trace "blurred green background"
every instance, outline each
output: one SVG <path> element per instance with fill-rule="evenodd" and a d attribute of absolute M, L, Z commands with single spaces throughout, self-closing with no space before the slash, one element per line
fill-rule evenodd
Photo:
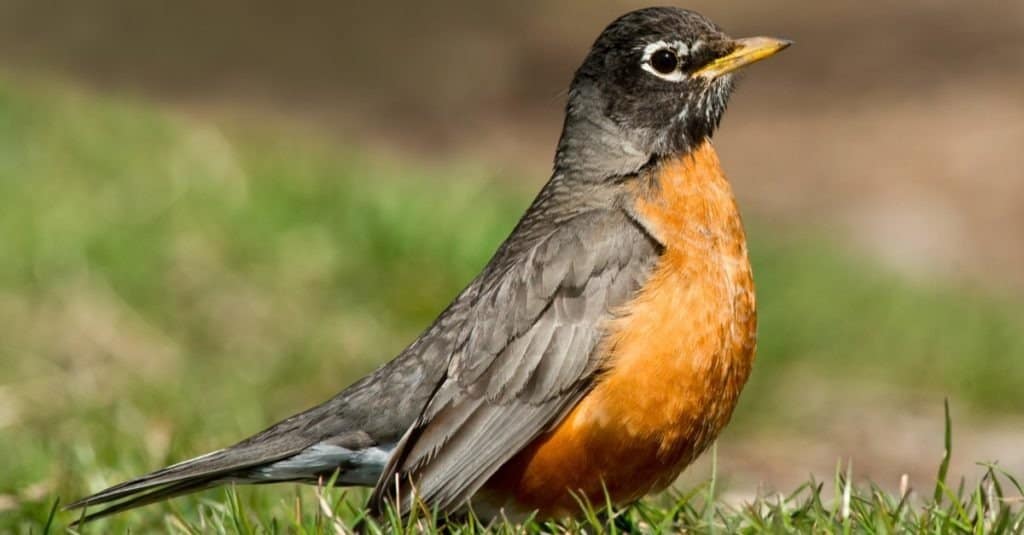
<path fill-rule="evenodd" d="M 44 517 L 55 496 L 68 500 L 134 475 L 232 442 L 323 399 L 400 351 L 485 263 L 547 176 L 570 75 L 602 26 L 637 2 L 358 4 L 343 2 L 129 2 L 47 3 L 7 0 L 0 4 L 0 346 L 0 531 L 21 529 Z M 1024 152 L 1024 2 L 905 2 L 895 5 L 787 0 L 753 4 L 704 0 L 685 5 L 706 13 L 733 35 L 772 34 L 797 40 L 796 46 L 747 74 L 715 141 L 742 204 L 749 229 L 761 316 L 758 361 L 733 423 L 719 442 L 719 474 L 735 499 L 790 486 L 851 460 L 856 476 L 894 487 L 905 472 L 912 483 L 928 488 L 942 450 L 942 400 L 949 397 L 954 414 L 954 473 L 976 478 L 975 461 L 998 460 L 1011 471 L 1024 472 L 1024 395 Z M 275 504 L 296 492 L 286 486 L 244 495 Z M 165 510 L 156 505 L 129 518 L 155 521 Z M 689 482 L 707 477 L 706 462 L 687 473 Z"/>

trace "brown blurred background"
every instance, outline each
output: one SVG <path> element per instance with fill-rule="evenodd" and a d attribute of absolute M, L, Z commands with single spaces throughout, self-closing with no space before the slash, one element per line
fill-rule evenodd
<path fill-rule="evenodd" d="M 847 241 L 897 266 L 918 273 L 976 280 L 999 288 L 1024 284 L 1024 202 L 1024 20 L 1024 3 L 1017 0 L 872 2 L 714 2 L 699 0 L 685 5 L 709 16 L 734 35 L 771 34 L 792 38 L 798 45 L 768 65 L 755 67 L 742 85 L 718 140 L 746 210 L 799 226 L 833 229 Z M 0 4 L 0 62 L 10 67 L 60 74 L 104 90 L 154 97 L 197 112 L 258 112 L 308 122 L 344 138 L 417 150 L 422 157 L 445 159 L 470 154 L 524 170 L 541 181 L 561 122 L 562 94 L 574 68 L 603 24 L 626 10 L 643 5 L 635 2 L 494 2 L 484 5 L 470 1 L 370 3 L 311 1 L 294 4 L 270 1 L 168 2 L 115 0 L 69 3 L 6 0 Z"/>
<path fill-rule="evenodd" d="M 796 45 L 778 57 L 751 69 L 740 85 L 716 141 L 747 217 L 773 231 L 824 238 L 851 256 L 869 259 L 914 280 L 984 293 L 1020 306 L 1024 279 L 1024 6 L 1021 0 L 863 2 L 790 0 L 751 2 L 695 0 L 684 5 L 707 15 L 735 36 L 766 34 L 795 39 Z M 89 2 L 0 1 L 0 70 L 20 76 L 61 80 L 89 91 L 148 101 L 206 121 L 254 120 L 317 132 L 338 143 L 394 155 L 409 162 L 481 161 L 497 175 L 521 177 L 523 191 L 533 191 L 544 181 L 561 124 L 566 84 L 594 37 L 614 17 L 641 4 L 626 1 L 369 3 L 339 2 L 93 0 Z M 829 473 L 838 458 L 854 456 L 867 473 L 894 485 L 901 471 L 932 474 L 935 458 L 920 455 L 925 443 L 931 453 L 942 432 L 938 404 L 909 408 L 869 389 L 836 394 L 838 381 L 802 383 L 803 402 L 831 404 L 802 425 L 802 433 L 765 433 L 743 441 L 724 441 L 721 460 L 750 488 L 760 483 L 783 488 L 812 472 Z M 1024 467 L 1019 451 L 1024 431 L 1016 414 L 1000 413 L 962 422 L 960 469 L 984 458 L 1001 457 L 1011 467 Z"/>
<path fill-rule="evenodd" d="M 823 224 L 843 232 L 853 242 L 904 268 L 959 277 L 969 275 L 987 283 L 1024 282 L 1024 239 L 1016 239 L 1016 229 L 1024 229 L 1024 176 L 1024 47 L 1024 1 L 814 2 L 787 0 L 772 2 L 688 2 L 736 35 L 771 33 L 793 39 L 799 44 L 767 67 L 759 66 L 743 85 L 719 141 L 723 151 L 743 147 L 726 160 L 746 208 L 799 225 Z M 369 3 L 310 1 L 294 4 L 270 1 L 157 2 L 118 0 L 66 3 L 7 0 L 0 4 L 0 59 L 9 66 L 58 73 L 106 90 L 151 96 L 196 110 L 253 110 L 306 121 L 349 138 L 411 147 L 435 159 L 471 151 L 542 176 L 558 131 L 564 87 L 594 36 L 610 19 L 639 4 L 632 2 L 511 2 Z"/>

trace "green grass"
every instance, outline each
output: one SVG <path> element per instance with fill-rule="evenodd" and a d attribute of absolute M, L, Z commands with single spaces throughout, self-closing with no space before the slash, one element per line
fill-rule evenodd
<path fill-rule="evenodd" d="M 163 519 L 166 531 L 181 533 L 336 533 L 493 533 L 504 534 L 535 533 L 826 533 L 830 534 L 949 533 L 1019 533 L 1024 527 L 1024 510 L 1019 506 L 1024 489 L 1016 478 L 993 465 L 986 465 L 984 476 L 974 488 L 947 485 L 946 477 L 952 442 L 950 418 L 947 405 L 945 444 L 947 454 L 940 464 L 931 500 L 925 501 L 907 488 L 894 495 L 876 486 L 854 487 L 850 470 L 838 466 L 827 496 L 826 484 L 811 480 L 788 495 L 762 496 L 742 505 L 726 504 L 717 499 L 714 479 L 686 493 L 668 491 L 665 495 L 622 508 L 580 501 L 579 518 L 543 522 L 530 518 L 517 522 L 498 520 L 484 522 L 471 515 L 452 522 L 423 507 L 403 519 L 389 509 L 382 518 L 370 518 L 362 507 L 367 493 L 333 488 L 331 480 L 311 490 L 313 501 L 296 495 L 291 503 L 285 500 L 275 508 L 245 501 L 233 486 L 221 491 L 221 499 L 203 501 L 187 515 L 175 509 Z M 56 509 L 52 506 L 46 521 L 52 521 Z M 278 517 L 266 512 L 270 510 L 281 513 Z"/>
<path fill-rule="evenodd" d="M 65 501 L 165 464 L 225 445 L 329 396 L 400 350 L 478 270 L 513 225 L 540 181 L 488 174 L 471 165 L 423 168 L 364 156 L 357 150 L 296 133 L 216 125 L 168 114 L 143 104 L 104 99 L 43 84 L 0 78 L 0 415 L 0 532 L 41 532 L 58 495 Z M 751 222 L 751 236 L 761 319 L 758 363 L 730 432 L 802 417 L 802 412 L 763 409 L 797 404 L 792 372 L 831 378 L 852 389 L 861 384 L 905 385 L 980 412 L 1024 410 L 1024 322 L 1014 304 L 978 292 L 905 280 L 829 243 L 826 235 L 795 235 Z M 608 530 L 643 526 L 702 531 L 787 530 L 887 532 L 901 525 L 971 530 L 992 508 L 987 486 L 943 493 L 943 504 L 907 503 L 872 487 L 853 488 L 847 516 L 810 484 L 781 502 L 772 496 L 745 508 L 705 499 L 707 488 L 652 500 L 618 513 Z M 86 526 L 89 533 L 153 530 L 332 533 L 335 520 L 349 525 L 358 514 L 362 493 L 283 486 L 208 492 Z M 73 515 L 57 512 L 52 527 L 62 530 Z M 578 526 L 594 531 L 606 521 L 596 517 Z M 1015 484 L 1002 477 L 1000 490 L 1018 494 Z M 841 476 L 823 489 L 846 487 Z"/>

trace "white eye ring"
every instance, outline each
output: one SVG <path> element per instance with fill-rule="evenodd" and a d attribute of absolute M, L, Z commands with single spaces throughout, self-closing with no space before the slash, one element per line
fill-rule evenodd
<path fill-rule="evenodd" d="M 684 62 L 690 51 L 689 46 L 685 43 L 678 41 L 668 42 L 660 40 L 644 46 L 641 64 L 642 69 L 661 79 L 672 82 L 682 82 L 687 76 L 681 71 L 681 66 Z M 673 53 L 678 58 L 679 63 L 675 69 L 668 73 L 662 73 L 657 71 L 651 64 L 652 56 L 662 50 L 667 50 Z"/>

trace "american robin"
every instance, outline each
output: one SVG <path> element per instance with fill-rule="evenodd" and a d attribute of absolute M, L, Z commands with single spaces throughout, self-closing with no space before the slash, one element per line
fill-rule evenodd
<path fill-rule="evenodd" d="M 415 499 L 443 513 L 457 514 L 471 508 L 482 516 L 536 513 L 543 517 L 569 515 L 578 509 L 577 495 L 602 504 L 606 493 L 615 503 L 627 503 L 665 487 L 713 441 L 730 417 L 751 368 L 755 352 L 756 318 L 754 287 L 740 214 L 710 139 L 726 108 L 736 69 L 773 55 L 791 43 L 767 37 L 732 39 L 699 13 L 675 8 L 648 8 L 629 13 L 612 22 L 600 35 L 573 78 L 552 176 L 485 268 L 414 342 L 390 361 L 323 404 L 291 417 L 234 445 L 122 483 L 71 504 L 70 509 L 114 502 L 86 520 L 224 483 L 314 482 L 337 473 L 337 485 L 375 486 L 370 508 L 379 512 L 388 501 L 406 514 Z"/>

